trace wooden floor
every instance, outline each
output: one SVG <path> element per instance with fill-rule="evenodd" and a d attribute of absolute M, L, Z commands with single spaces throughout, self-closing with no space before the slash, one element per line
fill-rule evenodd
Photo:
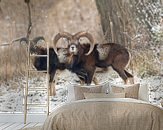
<path fill-rule="evenodd" d="M 18 130 L 24 128 L 32 127 L 39 126 L 43 125 L 43 123 L 29 123 L 25 124 L 21 123 L 0 123 L 0 130 Z"/>

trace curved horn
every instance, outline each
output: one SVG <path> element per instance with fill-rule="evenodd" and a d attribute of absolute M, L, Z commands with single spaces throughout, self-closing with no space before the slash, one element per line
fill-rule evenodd
<path fill-rule="evenodd" d="M 57 48 L 56 45 L 59 39 L 61 38 L 65 38 L 69 40 L 73 39 L 72 38 L 72 35 L 70 33 L 66 32 L 61 32 L 63 33 L 59 33 L 54 37 L 53 41 L 53 45 L 55 53 L 58 54 L 57 52 Z"/>
<path fill-rule="evenodd" d="M 84 37 L 89 38 L 87 39 L 91 42 L 89 51 L 87 51 L 89 52 L 84 55 L 88 55 L 93 51 L 94 47 L 94 41 L 93 37 L 90 33 L 83 31 L 77 33 L 72 37 L 75 37 L 73 38 L 78 40 L 82 37 Z"/>
<path fill-rule="evenodd" d="M 14 40 L 13 39 L 11 43 L 13 43 L 19 41 L 21 43 L 23 41 L 25 41 L 27 45 L 28 41 L 29 40 L 25 37 L 22 37 L 20 38 Z"/>

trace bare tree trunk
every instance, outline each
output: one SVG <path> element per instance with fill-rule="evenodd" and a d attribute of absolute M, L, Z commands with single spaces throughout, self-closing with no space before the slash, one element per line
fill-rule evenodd
<path fill-rule="evenodd" d="M 132 60 L 131 69 L 135 68 L 135 65 L 141 66 L 139 65 L 141 64 L 137 62 L 138 57 L 137 57 L 140 51 L 140 49 L 143 53 L 143 54 L 148 56 L 146 51 L 152 50 L 156 50 L 160 44 L 157 43 L 162 43 L 160 35 L 158 35 L 162 33 L 161 30 L 155 31 L 154 32 L 155 28 L 160 27 L 161 29 L 162 11 L 161 13 L 162 8 L 162 4 L 163 0 L 110 0 L 96 0 L 96 2 L 97 8 L 101 17 L 101 23 L 106 42 L 115 42 L 123 45 L 130 49 L 130 51 L 132 55 L 136 59 Z M 146 65 L 148 66 L 148 60 L 143 58 L 143 62 L 147 60 Z M 160 56 L 154 54 L 154 55 L 158 60 Z M 146 67 L 145 68 L 150 71 L 152 69 L 150 69 Z M 139 56 L 141 60 L 142 54 L 139 55 Z M 155 51 L 150 51 L 151 54 Z M 151 49 L 154 48 L 156 49 Z M 158 61 L 160 64 L 159 60 Z"/>
<path fill-rule="evenodd" d="M 96 2 L 97 8 L 101 17 L 101 22 L 104 35 L 107 42 L 113 42 L 121 44 L 128 47 L 128 48 L 132 49 L 132 38 L 136 33 L 136 28 L 137 30 L 136 24 L 132 15 L 132 8 L 130 5 L 130 4 L 129 0 L 114 0 L 116 1 L 110 0 L 96 0 Z M 133 65 L 131 62 L 130 67 L 133 74 Z"/>
<path fill-rule="evenodd" d="M 101 21 L 102 27 L 106 41 L 109 42 L 114 42 L 119 43 L 125 45 L 126 41 L 126 37 L 124 33 L 125 33 L 126 29 L 126 25 L 129 22 L 127 16 L 125 9 L 127 4 L 128 4 L 126 0 L 115 0 L 117 1 L 109 0 L 96 0 L 96 2 L 97 8 L 101 17 Z"/>

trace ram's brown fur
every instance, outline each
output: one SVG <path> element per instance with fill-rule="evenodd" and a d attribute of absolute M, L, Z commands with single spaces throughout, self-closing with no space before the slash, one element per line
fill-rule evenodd
<path fill-rule="evenodd" d="M 92 82 L 93 76 L 95 72 L 96 67 L 104 68 L 104 69 L 110 66 L 115 70 L 124 81 L 126 84 L 128 79 L 129 78 L 133 78 L 133 76 L 125 70 L 128 64 L 130 59 L 130 55 L 127 49 L 119 44 L 113 43 L 107 43 L 105 44 L 97 44 L 95 45 L 93 50 L 89 55 L 85 55 L 89 50 L 90 45 L 89 44 L 81 45 L 78 55 L 72 56 L 70 57 L 72 58 L 71 61 L 74 61 L 69 63 L 69 66 L 71 66 L 71 68 L 68 68 L 74 72 L 80 70 L 84 70 L 85 74 L 86 72 L 87 77 L 85 77 L 85 83 L 89 84 Z M 103 59 L 101 59 L 100 54 L 101 53 L 99 50 L 99 49 L 103 50 L 103 48 L 108 48 L 105 55 Z"/>
<path fill-rule="evenodd" d="M 66 65 L 68 69 L 75 73 L 79 76 L 83 78 L 86 84 L 90 84 L 92 82 L 93 76 L 95 72 L 96 67 L 100 67 L 105 69 L 110 66 L 115 70 L 124 81 L 126 84 L 128 79 L 129 78 L 133 78 L 133 76 L 125 70 L 128 64 L 130 59 L 130 55 L 127 49 L 121 45 L 120 44 L 112 43 L 98 44 L 94 44 L 94 40 L 91 34 L 87 32 L 82 31 L 72 35 L 71 34 L 66 32 L 60 33 L 57 34 L 54 39 L 54 49 L 57 54 L 56 42 L 61 38 L 65 38 L 69 41 L 67 50 L 68 54 L 67 56 L 68 60 L 67 65 Z M 80 43 L 80 39 L 81 37 L 85 37 L 91 42 L 87 44 L 82 44 Z"/>
<path fill-rule="evenodd" d="M 97 61 L 96 59 L 96 66 L 99 67 L 103 68 L 106 67 L 111 66 L 119 75 L 124 81 L 126 84 L 128 79 L 129 78 L 133 78 L 133 76 L 129 73 L 126 71 L 126 67 L 128 66 L 130 59 L 130 54 L 127 49 L 123 46 L 119 44 L 113 43 L 107 43 L 105 44 L 99 45 L 102 49 L 103 47 L 106 48 L 106 47 L 110 50 L 107 53 L 107 54 L 106 58 L 102 59 L 100 59 L 99 55 L 100 53 L 100 51 L 97 51 L 98 49 L 98 45 L 96 46 L 97 55 L 99 57 L 96 57 Z"/>

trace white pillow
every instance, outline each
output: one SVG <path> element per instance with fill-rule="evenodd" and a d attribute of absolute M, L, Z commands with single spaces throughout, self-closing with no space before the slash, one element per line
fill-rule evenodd
<path fill-rule="evenodd" d="M 145 85 L 140 85 L 139 90 L 138 99 L 149 102 L 149 94 L 148 90 L 149 92 L 148 85 L 144 84 Z"/>
<path fill-rule="evenodd" d="M 101 87 L 100 91 L 97 92 L 101 92 L 102 86 L 103 85 L 88 85 L 90 86 L 84 85 L 83 86 L 81 85 L 75 84 L 71 84 L 67 86 L 68 93 L 67 96 L 67 102 L 69 102 L 77 100 L 75 96 L 75 92 L 74 88 L 77 87 L 81 88 L 82 86 L 83 90 L 84 88 L 88 88 L 92 89 L 97 87 L 97 88 L 101 86 Z M 83 92 L 83 94 L 84 94 L 84 93 Z M 83 96 L 84 98 L 84 95 Z"/>
<path fill-rule="evenodd" d="M 71 84 L 67 86 L 68 93 L 67 96 L 67 102 L 75 101 L 74 87 L 74 85 L 71 85 Z"/>
<path fill-rule="evenodd" d="M 138 99 L 141 100 L 148 102 L 149 102 L 149 92 L 148 85 L 144 84 L 140 84 L 138 96 Z M 104 93 L 106 93 L 106 89 L 110 92 L 112 92 L 112 90 L 111 86 L 118 86 L 116 85 L 111 84 L 113 83 L 107 82 L 103 84 L 102 91 Z M 117 85 L 120 87 L 129 86 L 127 85 Z"/>
<path fill-rule="evenodd" d="M 108 93 L 110 94 L 102 93 L 84 93 L 84 97 L 87 99 L 98 98 L 125 98 L 125 93 Z"/>
<path fill-rule="evenodd" d="M 147 85 L 140 85 L 139 90 L 138 99 L 149 102 L 149 95 L 148 90 L 149 92 L 148 87 Z M 68 85 L 67 88 L 68 89 L 67 102 L 75 101 L 74 87 L 78 86 L 76 85 Z M 112 92 L 111 88 L 112 84 L 111 84 L 108 82 L 101 85 L 103 86 L 102 89 L 102 93 L 106 93 L 106 89 L 110 92 L 108 93 Z M 91 88 L 93 86 L 92 84 Z M 89 87 L 88 85 L 87 87 Z"/>

